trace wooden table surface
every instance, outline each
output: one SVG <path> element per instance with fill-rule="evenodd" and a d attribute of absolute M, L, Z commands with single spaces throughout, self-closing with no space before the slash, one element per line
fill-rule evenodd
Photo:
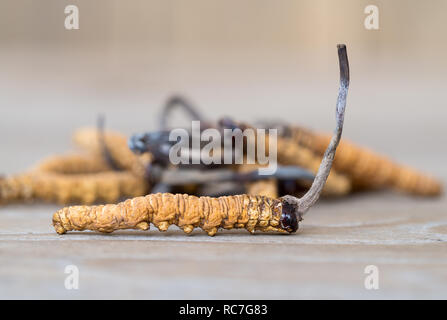
<path fill-rule="evenodd" d="M 321 201 L 306 216 L 297 233 L 292 235 L 251 235 L 244 231 L 222 232 L 211 238 L 198 230 L 188 237 L 174 227 L 165 232 L 122 231 L 107 235 L 88 232 L 57 235 L 51 227 L 51 216 L 60 207 L 56 205 L 13 205 L 0 207 L 0 298 L 239 298 L 291 299 L 316 298 L 447 298 L 447 199 L 417 199 L 389 192 L 357 195 L 335 201 Z M 249 121 L 273 117 L 330 131 L 334 124 L 333 114 L 338 83 L 335 46 L 328 53 L 327 65 L 334 66 L 309 82 L 308 75 L 315 65 L 303 70 L 301 64 L 286 64 L 272 73 L 260 63 L 242 70 L 238 78 L 236 64 L 229 72 L 210 63 L 209 68 L 196 68 L 188 59 L 182 68 L 175 68 L 175 61 L 154 60 L 152 64 L 145 65 L 131 55 L 125 60 L 99 53 L 91 59 L 79 57 L 80 67 L 74 70 L 68 69 L 71 61 L 77 62 L 77 52 L 67 51 L 55 60 L 50 49 L 37 56 L 35 51 L 30 51 L 31 60 L 25 60 L 26 52 L 20 50 L 2 58 L 10 68 L 0 74 L 0 117 L 1 173 L 21 172 L 47 155 L 65 152 L 70 149 L 70 133 L 77 127 L 94 124 L 98 112 L 107 113 L 107 127 L 130 134 L 154 127 L 161 104 L 175 88 L 187 92 L 211 119 L 227 114 Z M 359 48 L 352 49 L 353 83 L 349 97 L 344 136 L 408 164 L 435 174 L 447 182 L 445 131 L 445 72 L 436 65 L 440 77 L 428 81 L 423 62 L 406 68 L 419 77 L 399 76 L 389 55 L 383 54 L 390 62 L 385 69 L 359 59 Z M 376 265 L 379 271 L 379 290 L 365 290 L 365 266 Z M 67 290 L 64 285 L 67 275 L 63 272 L 68 265 L 77 265 L 79 272 L 79 290 Z M 390 70 L 384 81 L 376 81 L 384 70 Z M 371 72 L 361 72 L 360 66 L 371 66 Z M 172 75 L 162 71 L 172 65 Z M 266 56 L 265 61 L 282 61 Z M 133 60 L 137 61 L 129 71 L 129 63 Z M 219 60 L 210 54 L 211 62 Z M 264 69 L 263 78 L 257 75 Z"/>
<path fill-rule="evenodd" d="M 42 205 L 15 205 L 0 208 L 0 298 L 180 298 L 215 298 L 238 299 L 251 298 L 284 299 L 325 298 L 447 298 L 447 232 L 446 199 L 432 200 L 417 200 L 391 194 L 358 195 L 342 201 L 323 201 L 306 216 L 298 232 L 292 235 L 252 234 L 242 231 L 224 231 L 211 238 L 198 230 L 188 237 L 174 226 L 165 233 L 155 231 L 123 231 L 105 235 L 91 232 L 75 232 L 60 236 L 51 227 L 51 216 L 58 206 Z M 376 265 L 379 271 L 379 290 L 365 290 L 365 267 L 369 265 Z M 79 290 L 66 290 L 64 284 L 67 276 L 64 272 L 66 265 L 76 265 L 79 271 Z"/>

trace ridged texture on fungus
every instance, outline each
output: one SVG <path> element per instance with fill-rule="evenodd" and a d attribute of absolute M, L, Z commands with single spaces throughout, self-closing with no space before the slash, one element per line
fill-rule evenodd
<path fill-rule="evenodd" d="M 339 144 L 333 165 L 336 170 L 350 176 L 355 187 L 361 189 L 371 189 L 385 187 L 390 187 L 400 191 L 423 196 L 436 196 L 442 194 L 442 186 L 439 181 L 412 168 L 400 165 L 395 163 L 389 159 L 365 148 L 360 147 L 346 140 L 342 140 Z M 330 135 L 320 134 L 304 129 L 297 127 L 289 127 L 288 131 L 291 138 L 296 143 L 305 147 L 313 150 L 321 156 L 324 154 L 327 145 L 331 139 Z"/>
<path fill-rule="evenodd" d="M 246 182 L 245 185 L 246 190 L 245 193 L 249 195 L 256 196 L 263 196 L 271 198 L 278 198 L 278 192 L 277 181 L 273 178 L 268 179 L 250 182 Z M 267 166 L 263 165 L 255 165 L 243 163 L 245 164 L 235 165 L 236 170 L 241 173 L 247 173 L 258 169 Z"/>
<path fill-rule="evenodd" d="M 277 137 L 277 153 L 278 163 L 285 165 L 296 165 L 305 168 L 314 173 L 318 171 L 321 161 L 320 157 L 318 156 L 308 148 L 297 144 L 292 139 L 281 137 Z M 334 195 L 336 196 L 348 194 L 351 189 L 351 183 L 348 177 L 337 172 L 337 170 L 332 169 L 329 175 L 323 190 L 323 195 Z"/>
<path fill-rule="evenodd" d="M 126 137 L 120 133 L 112 131 L 105 131 L 104 134 L 105 145 L 114 163 L 121 169 L 131 171 L 137 176 L 143 177 L 146 173 L 146 166 L 152 159 L 149 153 L 139 156 L 133 153 L 128 146 Z M 94 155 L 101 157 L 103 156 L 103 148 L 100 144 L 99 134 L 97 128 L 83 128 L 75 131 L 72 138 L 75 144 L 86 151 Z"/>
<path fill-rule="evenodd" d="M 66 155 L 57 155 L 49 157 L 40 162 L 35 168 L 36 171 L 59 173 L 61 174 L 94 173 L 106 171 L 110 171 L 111 169 L 109 165 L 102 158 L 95 156 L 91 156 L 79 154 L 68 154 Z"/>
<path fill-rule="evenodd" d="M 267 179 L 269 180 L 263 180 L 252 182 L 246 184 L 247 191 L 245 192 L 249 195 L 259 196 L 263 196 L 271 198 L 277 198 L 278 196 L 278 191 L 277 184 L 276 180 L 272 179 Z"/>
<path fill-rule="evenodd" d="M 31 200 L 40 200 L 48 202 L 57 202 L 62 204 L 77 203 L 90 204 L 96 202 L 115 202 L 122 198 L 134 197 L 145 194 L 148 189 L 147 183 L 143 180 L 128 172 L 119 172 L 110 171 L 91 174 L 77 174 L 67 175 L 55 173 L 35 172 L 31 172 L 0 179 L 0 203 L 4 204 L 14 202 L 21 202 Z"/>
<path fill-rule="evenodd" d="M 57 233 L 61 234 L 73 230 L 91 230 L 103 232 L 110 232 L 121 229 L 135 229 L 148 230 L 151 222 L 161 231 L 166 231 L 170 225 L 174 224 L 183 229 L 185 233 L 190 233 L 197 227 L 202 229 L 211 236 L 215 235 L 219 228 L 231 229 L 236 228 L 243 228 L 253 233 L 255 230 L 285 232 L 279 225 L 282 208 L 282 201 L 260 196 L 250 196 L 246 195 L 226 196 L 217 198 L 199 197 L 183 194 L 158 193 L 130 199 L 120 203 L 95 206 L 73 206 L 64 208 L 56 212 L 53 217 L 53 224 Z"/>
<path fill-rule="evenodd" d="M 320 166 L 321 158 L 309 148 L 298 144 L 292 139 L 288 137 L 278 136 L 276 145 L 277 155 L 277 162 L 281 165 L 290 165 L 302 167 L 316 174 Z M 329 196 L 340 196 L 348 194 L 351 190 L 351 182 L 348 177 L 339 173 L 333 168 L 330 173 L 323 190 L 323 194 Z M 255 127 L 242 122 L 240 123 L 235 123 L 236 127 L 240 128 L 241 130 L 250 129 L 257 132 Z M 265 138 L 265 148 L 266 152 L 269 152 L 269 135 L 267 134 Z M 257 146 L 257 141 L 258 137 L 255 135 L 254 139 L 248 139 L 248 143 L 253 144 Z M 328 144 L 324 147 L 326 148 Z"/>
<path fill-rule="evenodd" d="M 69 155 L 65 156 L 53 156 L 39 163 L 34 170 L 26 173 L 0 178 L 0 203 L 5 204 L 13 202 L 20 202 L 32 200 L 40 200 L 65 204 L 72 203 L 91 204 L 95 202 L 115 202 L 122 198 L 134 197 L 146 194 L 149 190 L 149 186 L 145 179 L 136 176 L 130 172 L 124 171 L 111 171 L 105 163 L 100 158 L 77 155 Z"/>

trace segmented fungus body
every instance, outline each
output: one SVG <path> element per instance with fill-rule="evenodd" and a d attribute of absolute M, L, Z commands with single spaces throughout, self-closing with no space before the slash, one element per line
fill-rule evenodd
<path fill-rule="evenodd" d="M 271 198 L 277 198 L 278 196 L 278 192 L 277 181 L 274 179 L 269 179 L 265 180 L 261 180 L 259 181 L 246 183 L 246 192 L 248 195 L 252 195 L 265 196 Z"/>
<path fill-rule="evenodd" d="M 114 163 L 122 170 L 127 170 L 132 172 L 137 176 L 144 177 L 147 173 L 147 166 L 152 160 L 150 153 L 146 153 L 140 156 L 133 153 L 129 148 L 127 142 L 127 138 L 121 133 L 106 130 L 104 133 L 104 143 Z M 76 145 L 92 154 L 102 158 L 104 150 L 100 139 L 98 139 L 98 128 L 83 128 L 75 131 L 73 135 L 73 140 Z"/>
<path fill-rule="evenodd" d="M 254 196 L 263 196 L 271 198 L 278 198 L 278 192 L 277 181 L 273 178 L 269 179 L 261 180 L 257 181 L 245 182 L 246 194 Z M 235 170 L 239 172 L 244 173 L 252 171 L 266 166 L 257 165 L 241 164 L 235 166 Z"/>
<path fill-rule="evenodd" d="M 84 155 L 78 154 L 69 154 L 67 155 L 57 155 L 49 157 L 45 159 L 36 165 L 35 170 L 37 171 L 57 173 L 63 174 L 92 173 L 107 171 L 111 170 L 110 166 L 102 158 L 95 156 Z"/>
<path fill-rule="evenodd" d="M 0 177 L 0 204 L 6 204 L 14 202 L 22 201 L 26 201 L 33 198 L 33 188 L 32 179 L 29 175 L 25 174 L 16 175 Z"/>
<path fill-rule="evenodd" d="M 288 203 L 284 201 L 261 196 L 250 196 L 246 195 L 226 196 L 217 198 L 199 197 L 183 194 L 158 193 L 135 198 L 116 204 L 93 206 L 73 206 L 64 208 L 56 212 L 53 216 L 53 224 L 57 233 L 61 234 L 73 230 L 90 230 L 104 232 L 110 232 L 121 229 L 135 229 L 148 230 L 151 222 L 161 231 L 166 231 L 170 225 L 177 225 L 186 233 L 190 233 L 197 227 L 203 229 L 209 236 L 214 236 L 220 228 L 229 229 L 242 228 L 254 234 L 256 229 L 264 232 L 273 231 L 285 233 L 297 231 L 298 222 Z"/>
<path fill-rule="evenodd" d="M 62 204 L 73 203 L 91 204 L 95 202 L 115 202 L 122 198 L 134 197 L 146 194 L 149 189 L 147 181 L 127 171 L 112 171 L 101 159 L 77 155 L 57 156 L 48 158 L 37 165 L 35 170 L 25 173 L 11 176 L 0 179 L 0 203 L 5 203 L 34 200 L 40 200 L 50 202 L 57 202 Z"/>
<path fill-rule="evenodd" d="M 322 158 L 309 148 L 305 146 L 296 143 L 293 139 L 286 137 L 278 136 L 276 146 L 277 158 L 277 162 L 282 165 L 289 165 L 302 167 L 316 174 L 319 169 Z M 331 170 L 329 176 L 323 189 L 323 194 L 327 196 L 340 196 L 348 194 L 351 190 L 351 181 L 349 177 L 340 173 L 335 170 Z M 242 130 L 251 129 L 255 132 L 257 132 L 255 128 L 245 123 L 237 123 L 227 118 L 220 122 L 222 123 L 227 122 L 228 126 L 240 128 Z M 268 134 L 265 138 L 265 148 L 266 152 L 269 152 L 269 138 Z M 250 143 L 257 146 L 257 138 L 256 134 L 253 140 L 247 139 L 249 144 Z M 327 141 L 326 147 L 329 142 Z"/>
<path fill-rule="evenodd" d="M 96 206 L 74 206 L 61 209 L 53 215 L 53 224 L 57 233 L 61 234 L 73 230 L 93 230 L 103 232 L 110 232 L 121 229 L 138 229 L 147 230 L 152 222 L 160 231 L 166 231 L 171 224 L 177 225 L 187 233 L 192 232 L 195 227 L 200 227 L 211 236 L 215 235 L 219 228 L 244 228 L 252 233 L 256 230 L 289 233 L 295 232 L 298 228 L 298 222 L 302 220 L 302 216 L 315 204 L 321 193 L 330 171 L 337 147 L 341 137 L 343 126 L 349 80 L 349 67 L 346 49 L 346 45 L 337 45 L 340 70 L 340 85 L 336 108 L 336 127 L 311 187 L 301 199 L 289 195 L 276 199 L 260 196 L 238 195 L 215 198 L 190 196 L 191 195 L 164 193 L 152 194 L 127 200 L 118 204 L 112 204 Z"/>
<path fill-rule="evenodd" d="M 308 148 L 298 145 L 290 139 L 279 137 L 277 139 L 277 156 L 278 162 L 284 165 L 295 165 L 304 167 L 314 173 L 317 173 L 321 160 L 319 156 L 318 156 Z M 351 189 L 351 180 L 345 175 L 341 174 L 335 170 L 331 170 L 323 190 L 323 195 L 328 195 L 341 196 L 349 193 Z"/>
<path fill-rule="evenodd" d="M 346 140 L 342 140 L 338 148 L 334 161 L 334 168 L 340 172 L 344 173 L 350 176 L 353 182 L 354 188 L 365 189 L 371 189 L 385 187 L 390 187 L 400 191 L 423 196 L 434 196 L 442 194 L 442 186 L 440 182 L 434 178 L 409 167 L 397 164 L 386 157 L 378 154 L 368 149 L 359 146 Z M 322 134 L 298 127 L 291 126 L 286 129 L 287 135 L 300 145 L 313 150 L 322 156 L 325 150 L 327 144 L 330 140 L 330 135 Z"/>

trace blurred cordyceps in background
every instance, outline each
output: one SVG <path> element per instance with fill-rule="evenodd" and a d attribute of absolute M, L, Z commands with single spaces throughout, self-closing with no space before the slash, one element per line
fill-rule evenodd
<path fill-rule="evenodd" d="M 399 191 L 421 196 L 439 196 L 442 192 L 442 184 L 434 178 L 408 166 L 400 165 L 396 163 L 384 156 L 376 153 L 364 147 L 360 147 L 346 140 L 342 140 L 338 148 L 334 161 L 334 168 L 338 171 L 346 175 L 350 178 L 354 190 L 365 190 L 372 189 L 391 188 Z M 288 126 L 284 131 L 287 136 L 297 144 L 313 150 L 319 157 L 323 156 L 325 149 L 331 138 L 329 134 L 318 133 L 307 129 L 295 126 Z"/>
<path fill-rule="evenodd" d="M 45 159 L 27 172 L 0 178 L 0 204 L 38 200 L 61 203 L 89 204 L 100 202 L 115 202 L 120 199 L 144 195 L 150 192 L 179 192 L 191 194 L 217 196 L 244 193 L 275 198 L 289 194 L 299 196 L 309 187 L 320 166 L 321 159 L 331 139 L 330 135 L 313 131 L 300 126 L 285 124 L 265 124 L 254 126 L 227 118 L 221 119 L 214 124 L 196 111 L 192 104 L 179 95 L 169 98 L 164 107 L 160 121 L 161 130 L 135 135 L 128 139 L 121 133 L 103 129 L 103 121 L 99 122 L 97 128 L 80 128 L 73 133 L 73 140 L 80 152 L 67 155 L 55 156 Z M 175 106 L 185 110 L 193 120 L 199 120 L 203 124 L 202 131 L 213 127 L 223 133 L 225 129 L 278 129 L 279 135 L 276 139 L 277 172 L 270 175 L 258 175 L 257 170 L 266 166 L 258 163 L 250 165 L 245 162 L 241 164 L 205 164 L 199 161 L 197 165 L 172 165 L 169 150 L 175 142 L 169 140 L 168 121 Z M 365 192 L 371 190 L 390 189 L 419 196 L 439 196 L 442 192 L 442 184 L 434 178 L 409 167 L 397 164 L 386 157 L 342 139 L 334 160 L 332 170 L 323 189 L 322 196 L 341 197 L 354 192 Z M 244 137 L 246 143 L 258 149 L 258 137 L 256 133 L 252 138 Z M 200 152 L 189 145 L 189 157 Z M 267 152 L 270 146 L 268 135 L 264 139 Z M 223 154 L 226 146 L 222 145 L 219 152 Z M 247 161 L 246 146 L 243 156 Z"/>
<path fill-rule="evenodd" d="M 55 202 L 63 204 L 72 203 L 90 204 L 97 202 L 115 202 L 122 198 L 138 196 L 149 192 L 149 185 L 141 169 L 145 162 L 150 160 L 150 154 L 139 158 L 127 148 L 127 142 L 125 136 L 114 132 L 105 133 L 107 147 L 110 146 L 112 160 L 119 164 L 119 170 L 113 169 L 102 154 L 96 131 L 92 130 L 81 130 L 75 133 L 74 140 L 83 152 L 50 157 L 38 163 L 35 167 L 24 173 L 3 177 L 0 181 L 0 203 L 25 202 L 32 200 L 39 200 L 49 202 Z M 90 140 L 87 144 L 88 137 Z"/>
<path fill-rule="evenodd" d="M 201 195 L 215 195 L 213 184 L 222 184 L 217 195 L 241 193 L 266 196 L 274 198 L 288 194 L 302 194 L 311 183 L 310 174 L 315 174 L 318 170 L 321 159 L 330 140 L 330 135 L 316 132 L 296 125 L 269 126 L 278 128 L 280 134 L 277 139 L 277 159 L 280 171 L 285 166 L 293 166 L 299 169 L 308 170 L 309 174 L 289 179 L 279 178 L 274 175 L 253 179 L 247 174 L 244 179 L 239 178 L 233 183 L 227 178 L 223 182 L 219 169 L 226 168 L 241 174 L 255 171 L 262 166 L 258 164 L 252 165 L 243 164 L 202 166 L 201 170 L 195 171 L 198 175 L 215 170 L 215 182 L 204 177 L 204 182 L 185 184 L 182 174 L 190 169 L 186 166 L 165 165 L 170 160 L 157 158 L 150 152 L 143 152 L 137 155 L 129 149 L 126 137 L 118 132 L 106 131 L 101 134 L 97 128 L 84 128 L 76 130 L 73 135 L 73 140 L 82 152 L 49 157 L 43 160 L 27 172 L 0 178 L 0 203 L 27 202 L 34 200 L 60 203 L 88 204 L 102 202 L 115 202 L 120 199 L 144 195 L 151 191 L 150 185 L 156 183 L 156 192 L 160 186 L 170 191 L 182 192 Z M 323 191 L 323 196 L 342 197 L 354 192 L 365 192 L 370 190 L 391 189 L 419 196 L 439 196 L 442 192 L 442 186 L 439 181 L 414 169 L 399 165 L 386 157 L 342 139 L 337 151 L 333 167 Z M 174 180 L 167 186 L 160 177 L 160 172 L 173 171 L 178 177 L 178 183 Z M 236 124 L 237 128 L 247 128 L 248 124 Z M 257 143 L 248 139 L 247 143 Z M 161 167 L 156 164 L 165 163 Z"/>
<path fill-rule="evenodd" d="M 242 193 L 266 196 L 274 198 L 288 194 L 301 195 L 311 183 L 310 175 L 299 175 L 295 178 L 279 179 L 273 175 L 253 180 L 247 175 L 241 187 L 240 178 L 233 183 L 226 178 L 225 184 L 221 179 L 220 170 L 224 167 L 239 173 L 255 171 L 262 165 L 234 164 L 230 166 L 222 165 L 202 165 L 201 170 L 195 172 L 199 175 L 208 171 L 216 170 L 215 181 L 209 180 L 203 182 L 186 184 L 182 175 L 188 166 L 165 165 L 170 160 L 157 158 L 150 152 L 143 152 L 138 155 L 130 150 L 125 135 L 112 131 L 101 131 L 94 127 L 77 129 L 73 135 L 73 141 L 82 152 L 50 157 L 42 161 L 29 171 L 23 173 L 0 178 L 0 203 L 27 202 L 34 200 L 60 203 L 88 204 L 102 202 L 112 202 L 149 193 L 151 184 L 157 184 L 156 190 L 161 186 L 163 191 L 172 191 L 203 195 L 220 195 Z M 365 192 L 369 190 L 391 189 L 419 196 L 439 196 L 442 192 L 442 184 L 434 178 L 409 167 L 397 164 L 386 157 L 342 139 L 337 151 L 333 167 L 323 191 L 323 196 L 342 197 L 354 192 Z M 299 126 L 287 125 L 272 125 L 263 127 L 280 129 L 277 141 L 277 161 L 281 171 L 283 166 L 294 166 L 314 174 L 317 172 L 321 159 L 330 140 L 330 135 L 313 131 Z M 174 180 L 167 186 L 160 177 L 160 171 L 173 171 L 178 177 L 178 183 Z M 232 122 L 233 128 L 248 128 L 247 124 Z M 160 142 L 154 141 L 151 147 L 153 149 Z M 256 144 L 256 139 L 246 142 Z M 155 154 L 160 154 L 159 150 L 153 150 Z M 222 184 L 218 189 L 215 184 Z M 165 163 L 161 167 L 156 164 Z M 228 118 L 224 123 L 228 124 Z"/>

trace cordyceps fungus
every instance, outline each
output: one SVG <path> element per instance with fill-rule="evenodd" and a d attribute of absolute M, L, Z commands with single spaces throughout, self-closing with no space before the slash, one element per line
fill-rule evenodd
<path fill-rule="evenodd" d="M 294 212 L 298 221 L 302 220 L 302 216 L 315 204 L 319 197 L 329 174 L 335 156 L 336 150 L 341 138 L 343 128 L 344 116 L 349 85 L 349 66 L 346 48 L 344 44 L 337 45 L 338 51 L 340 74 L 340 84 L 336 108 L 336 128 L 329 144 L 326 150 L 318 171 L 312 184 L 309 190 L 302 198 L 298 198 L 288 195 L 281 198 L 283 204 L 287 204 L 286 209 L 281 218 L 285 224 L 290 220 L 290 211 Z"/>
<path fill-rule="evenodd" d="M 399 192 L 406 193 L 417 196 L 440 196 L 443 190 L 442 183 L 436 178 L 417 169 L 396 162 L 386 156 L 347 140 L 342 139 L 338 147 L 338 152 L 333 164 L 331 175 L 336 171 L 350 180 L 354 191 L 362 191 L 388 188 Z M 305 148 L 310 150 L 318 156 L 322 156 L 331 138 L 331 134 L 316 132 L 300 126 L 292 125 L 284 125 L 278 128 L 282 131 L 281 137 L 301 149 Z M 279 127 L 274 124 L 267 127 L 277 128 Z"/>
<path fill-rule="evenodd" d="M 94 230 L 102 232 L 110 232 L 121 229 L 134 229 L 147 230 L 152 222 L 160 231 L 166 231 L 170 225 L 174 224 L 183 229 L 185 233 L 191 233 L 195 227 L 201 228 L 211 236 L 215 235 L 219 228 L 229 229 L 236 228 L 243 228 L 253 233 L 257 230 L 263 232 L 271 232 L 292 233 L 296 231 L 303 216 L 317 201 L 327 180 L 342 133 L 347 94 L 349 83 L 349 70 L 347 54 L 345 45 L 338 45 L 338 51 L 340 70 L 340 86 L 336 109 L 336 129 L 327 149 L 314 180 L 308 192 L 301 199 L 288 195 L 277 199 L 261 196 L 239 195 L 217 197 L 199 197 L 183 194 L 160 193 L 129 199 L 121 203 L 95 206 L 74 206 L 61 209 L 53 215 L 53 224 L 57 233 L 61 234 L 73 230 Z"/>

